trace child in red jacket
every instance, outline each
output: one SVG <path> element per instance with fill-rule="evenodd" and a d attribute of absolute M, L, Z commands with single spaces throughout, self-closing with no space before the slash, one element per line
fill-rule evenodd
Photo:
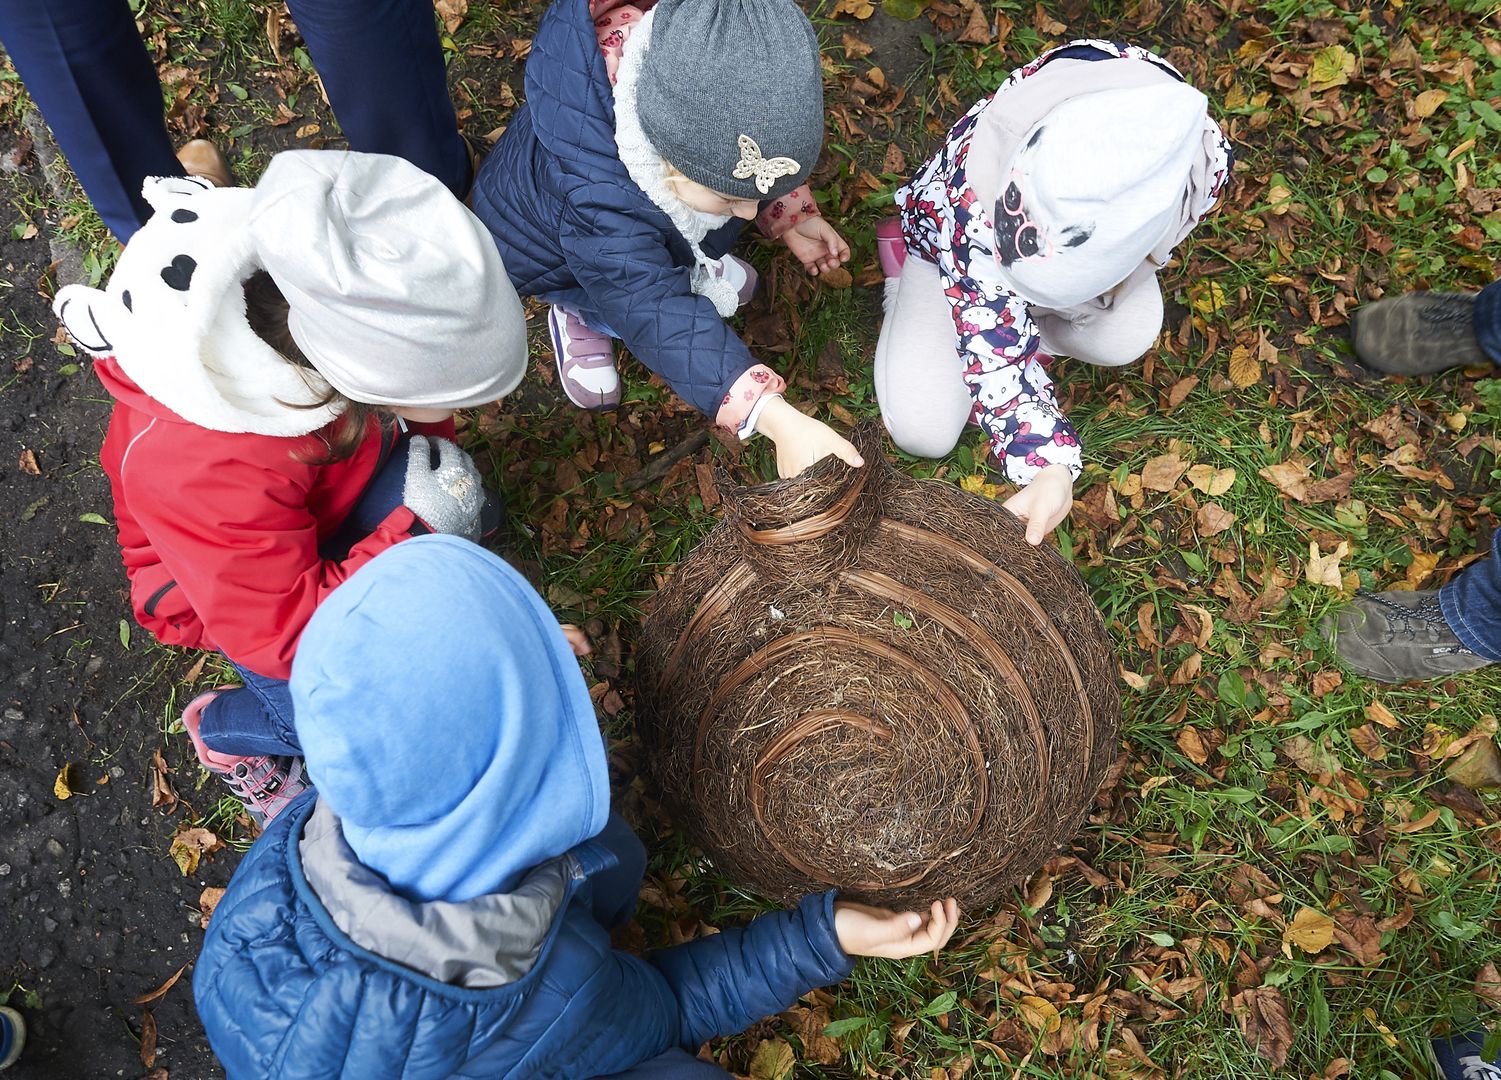
<path fill-rule="evenodd" d="M 70 285 L 58 294 L 54 308 L 73 339 L 97 358 L 96 371 L 116 402 L 100 458 L 111 482 L 135 618 L 166 644 L 218 649 L 241 675 L 245 687 L 204 694 L 189 705 L 183 719 L 204 765 L 224 777 L 258 818 L 267 820 L 303 787 L 286 680 L 304 624 L 329 592 L 376 554 L 414 534 L 437 531 L 478 539 L 485 497 L 475 465 L 452 441 L 452 410 L 495 401 L 513 390 L 525 371 L 524 316 L 487 229 L 437 181 L 397 157 L 297 150 L 276 156 L 256 189 L 215 188 L 196 178 L 152 179 L 142 192 L 156 213 L 132 239 L 105 291 Z"/>

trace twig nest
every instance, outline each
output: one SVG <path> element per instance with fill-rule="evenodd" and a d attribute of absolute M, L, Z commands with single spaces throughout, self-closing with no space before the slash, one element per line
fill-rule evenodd
<path fill-rule="evenodd" d="M 782 900 L 835 885 L 851 896 L 892 904 L 956 895 L 967 905 L 986 905 L 1036 869 L 1076 832 L 1117 745 L 1120 711 L 1114 657 L 1098 612 L 1075 569 L 1052 549 L 1027 546 L 1022 525 L 998 504 L 942 482 L 913 480 L 887 465 L 875 424 L 855 433 L 867 465 L 855 471 L 831 458 L 796 480 L 743 489 L 719 480 L 726 518 L 681 565 L 657 598 L 637 648 L 637 715 L 656 779 L 678 822 L 728 875 L 750 890 Z"/>

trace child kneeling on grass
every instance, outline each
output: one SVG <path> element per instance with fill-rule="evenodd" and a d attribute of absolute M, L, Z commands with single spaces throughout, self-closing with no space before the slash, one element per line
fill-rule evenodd
<path fill-rule="evenodd" d="M 1102 41 L 1076 41 L 1049 51 L 1013 73 L 992 96 L 979 101 L 950 131 L 943 146 L 896 195 L 899 215 L 877 226 L 878 248 L 887 283 L 887 315 L 875 353 L 874 386 L 887 428 L 898 447 L 919 457 L 942 457 L 952 450 L 969 421 L 983 427 L 1006 477 L 1023 489 L 1005 504 L 1027 524 L 1027 540 L 1036 545 L 1067 515 L 1083 461 L 1079 437 L 1058 404 L 1046 366 L 1052 355 L 1067 355 L 1097 366 L 1122 366 L 1140 358 L 1161 331 L 1164 304 L 1154 276 L 1217 199 L 1231 171 L 1229 144 L 1207 111 L 1207 100 L 1162 59 L 1141 48 Z"/>
<path fill-rule="evenodd" d="M 183 719 L 203 765 L 224 778 L 257 819 L 268 820 L 303 788 L 286 678 L 305 623 L 331 590 L 376 554 L 413 535 L 433 531 L 478 537 L 486 501 L 477 469 L 451 438 L 453 409 L 491 402 L 510 392 L 523 376 L 526 354 L 524 315 L 487 230 L 441 183 L 398 157 L 297 150 L 276 156 L 255 189 L 218 188 L 190 177 L 149 180 L 143 191 L 156 213 L 130 240 L 105 291 L 73 285 L 59 291 L 54 308 L 73 339 L 98 358 L 94 368 L 116 401 L 100 459 L 109 477 L 135 618 L 165 644 L 220 650 L 246 685 L 201 696 L 189 705 Z M 425 434 L 405 436 L 406 421 Z"/>
<path fill-rule="evenodd" d="M 610 931 L 631 918 L 646 861 L 641 843 L 611 809 L 605 750 L 586 685 L 569 643 L 543 601 L 518 573 L 489 551 L 453 537 L 432 535 L 401 544 L 376 557 L 336 591 L 310 619 L 293 666 L 291 692 L 308 771 L 315 785 L 272 824 L 244 857 L 210 922 L 192 981 L 199 1014 L 230 1079 L 552 1077 L 574 1080 L 626 1072 L 640 1077 L 726 1076 L 719 1068 L 688 1056 L 703 1043 L 790 1007 L 803 992 L 846 978 L 857 954 L 907 958 L 945 945 L 959 918 L 953 899 L 920 916 L 846 904 L 829 893 L 807 897 L 798 907 L 641 958 L 611 948 Z"/>
<path fill-rule="evenodd" d="M 820 214 L 805 183 L 821 152 L 824 130 L 822 78 L 816 34 L 793 0 L 556 0 L 541 22 L 526 69 L 526 105 L 517 112 L 476 178 L 471 205 L 491 229 L 519 292 L 551 302 L 549 324 L 561 387 L 576 405 L 593 409 L 614 408 L 622 398 L 614 354 L 616 338 L 688 403 L 744 439 L 763 432 L 775 443 L 779 473 L 789 477 L 831 453 L 858 467 L 859 455 L 847 440 L 784 401 L 785 380 L 753 356 L 724 321 L 750 298 L 757 280 L 752 266 L 728 253 L 746 219 L 756 218 L 816 275 L 848 260 L 848 245 Z"/>

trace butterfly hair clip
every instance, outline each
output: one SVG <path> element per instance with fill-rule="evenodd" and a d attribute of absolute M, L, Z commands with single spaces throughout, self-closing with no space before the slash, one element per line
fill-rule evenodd
<path fill-rule="evenodd" d="M 777 179 L 783 176 L 794 175 L 802 168 L 797 161 L 787 157 L 764 158 L 757 142 L 745 133 L 738 136 L 740 158 L 732 173 L 734 178 L 743 180 L 754 178 L 757 189 L 762 194 L 769 192 Z"/>

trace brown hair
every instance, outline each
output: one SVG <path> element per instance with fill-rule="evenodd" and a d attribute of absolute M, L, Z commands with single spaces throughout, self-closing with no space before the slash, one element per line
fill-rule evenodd
<path fill-rule="evenodd" d="M 290 331 L 288 321 L 289 303 L 266 271 L 258 271 L 244 282 L 247 320 L 252 330 L 300 372 L 311 389 L 315 387 L 309 373 L 316 374 L 316 370 L 300 349 Z M 322 395 L 311 403 L 296 405 L 287 403 L 289 408 L 312 409 L 341 405 L 337 421 L 316 433 L 326 447 L 325 456 L 310 464 L 330 464 L 349 459 L 364 441 L 369 417 L 376 411 L 373 406 L 352 400 L 328 385 Z"/>

